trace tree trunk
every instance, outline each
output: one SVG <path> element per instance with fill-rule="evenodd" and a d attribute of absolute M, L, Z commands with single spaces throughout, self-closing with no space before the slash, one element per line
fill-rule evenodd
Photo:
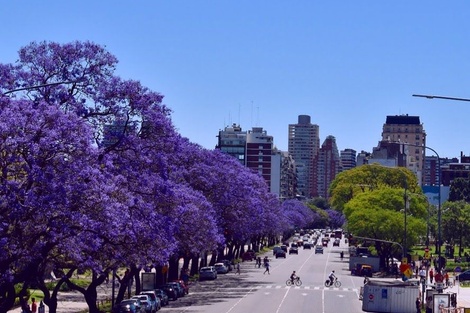
<path fill-rule="evenodd" d="M 194 255 L 196 256 L 193 256 L 191 263 L 190 276 L 193 276 L 199 273 L 199 269 L 198 265 L 199 259 L 199 255 Z"/>
<path fill-rule="evenodd" d="M 213 250 L 211 255 L 211 259 L 210 260 L 209 265 L 212 266 L 216 263 L 217 255 L 217 250 Z"/>
<path fill-rule="evenodd" d="M 174 256 L 170 257 L 169 263 L 168 280 L 171 281 L 176 280 L 178 279 L 179 271 L 179 257 L 176 255 L 172 255 Z"/>
<path fill-rule="evenodd" d="M 4 283 L 4 284 L 1 289 L 0 302 L 0 313 L 5 313 L 9 311 L 14 305 L 15 300 L 16 296 L 14 285 L 15 284 L 8 283 Z"/>

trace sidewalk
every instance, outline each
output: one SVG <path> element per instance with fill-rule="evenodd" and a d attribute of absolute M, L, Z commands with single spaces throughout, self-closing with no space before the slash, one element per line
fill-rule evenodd
<path fill-rule="evenodd" d="M 88 306 L 85 301 L 84 297 L 81 293 L 74 291 L 76 292 L 59 292 L 58 298 L 57 313 L 73 313 L 82 312 L 88 310 Z M 110 286 L 106 288 L 98 288 L 98 299 L 99 301 L 111 298 L 111 292 L 112 290 Z M 21 306 L 16 308 L 8 311 L 10 313 L 22 313 Z M 47 305 L 45 308 L 45 313 L 49 312 Z"/>

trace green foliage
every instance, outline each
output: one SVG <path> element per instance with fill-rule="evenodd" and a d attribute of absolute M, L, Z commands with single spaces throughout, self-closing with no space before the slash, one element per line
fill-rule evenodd
<path fill-rule="evenodd" d="M 70 281 L 79 286 L 85 288 L 90 284 L 90 279 L 83 278 L 80 278 L 76 279 L 70 279 Z M 47 289 L 52 291 L 56 286 L 58 282 L 52 281 L 49 282 L 46 282 L 46 285 Z M 59 291 L 71 291 L 70 287 L 65 283 L 63 283 L 60 287 Z"/>
<path fill-rule="evenodd" d="M 353 233 L 355 236 L 371 238 L 398 243 L 403 246 L 405 242 L 405 233 L 406 235 L 406 247 L 410 247 L 418 242 L 420 238 L 426 235 L 428 212 L 428 205 L 427 200 L 418 184 L 416 176 L 406 168 L 390 168 L 375 164 L 358 167 L 344 172 L 337 176 L 330 187 L 331 196 L 330 201 L 332 208 L 342 211 L 346 218 L 349 232 Z M 374 247 L 379 255 L 384 256 L 401 251 L 398 245 L 394 245 L 390 243 L 383 243 L 376 241 Z M 406 221 L 406 233 L 405 231 L 405 219 Z"/>
<path fill-rule="evenodd" d="M 442 238 L 448 243 L 455 244 L 459 246 L 459 251 L 463 251 L 463 249 L 468 243 L 466 237 L 470 230 L 470 204 L 462 200 L 455 202 L 448 202 L 444 203 L 442 207 L 443 209 L 442 213 L 441 222 Z"/>
<path fill-rule="evenodd" d="M 452 181 L 450 186 L 449 201 L 455 202 L 457 201 L 461 201 L 470 202 L 470 179 L 468 178 L 457 178 Z"/>
<path fill-rule="evenodd" d="M 404 190 L 406 188 L 411 193 L 422 193 L 415 174 L 408 169 L 400 167 L 396 168 L 385 167 L 378 164 L 370 164 L 361 166 L 339 173 L 331 184 L 329 191 L 331 195 L 329 200 L 332 208 L 336 210 L 342 211 L 347 202 L 359 194 L 362 193 L 385 187 L 390 187 Z"/>

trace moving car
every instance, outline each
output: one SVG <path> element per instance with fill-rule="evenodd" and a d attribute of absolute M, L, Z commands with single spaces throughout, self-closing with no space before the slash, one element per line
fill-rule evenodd
<path fill-rule="evenodd" d="M 298 248 L 296 247 L 291 247 L 289 250 L 289 254 L 298 254 Z"/>
<path fill-rule="evenodd" d="M 282 250 L 278 250 L 275 256 L 277 258 L 286 258 L 286 251 Z"/>
<path fill-rule="evenodd" d="M 315 248 L 315 254 L 323 254 L 323 246 L 321 245 L 317 245 Z"/>
<path fill-rule="evenodd" d="M 335 239 L 333 243 L 333 246 L 338 246 L 339 248 L 340 244 L 340 239 Z"/>
<path fill-rule="evenodd" d="M 304 251 L 306 249 L 311 249 L 311 244 L 309 243 L 304 243 L 303 247 Z"/>
<path fill-rule="evenodd" d="M 277 252 L 277 251 L 282 250 L 280 246 L 275 246 L 273 249 L 273 256 L 275 256 Z"/>

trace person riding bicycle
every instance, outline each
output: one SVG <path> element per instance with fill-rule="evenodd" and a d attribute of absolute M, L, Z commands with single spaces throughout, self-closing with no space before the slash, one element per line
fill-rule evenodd
<path fill-rule="evenodd" d="M 335 277 L 336 279 L 335 273 L 334 275 L 335 271 L 333 270 L 332 270 L 329 275 L 330 283 L 333 284 L 334 280 Z"/>
<path fill-rule="evenodd" d="M 290 277 L 292 283 L 294 284 L 294 281 L 297 277 L 296 273 L 297 272 L 293 271 Z"/>

